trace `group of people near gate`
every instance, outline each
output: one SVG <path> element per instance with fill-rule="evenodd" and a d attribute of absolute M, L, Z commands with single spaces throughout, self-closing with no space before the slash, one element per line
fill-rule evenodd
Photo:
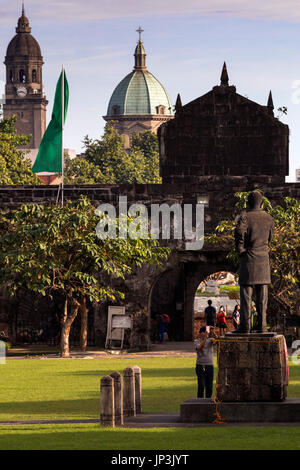
<path fill-rule="evenodd" d="M 223 336 L 226 332 L 228 327 L 226 317 L 226 311 L 223 305 L 220 306 L 218 313 L 212 305 L 212 301 L 208 299 L 208 306 L 205 310 L 205 321 L 207 327 L 215 327 L 219 329 L 219 336 Z M 255 304 L 256 303 L 252 302 L 251 316 L 250 323 L 251 327 L 251 331 L 255 331 L 258 326 L 258 315 Z M 240 325 L 240 305 L 236 304 L 234 308 L 232 315 L 232 321 L 234 329 L 238 329 Z"/>
<path fill-rule="evenodd" d="M 205 310 L 205 320 L 206 326 L 201 326 L 199 334 L 199 338 L 195 343 L 197 353 L 196 370 L 198 381 L 198 387 L 197 398 L 204 398 L 204 390 L 206 398 L 211 398 L 212 394 L 214 370 L 213 363 L 213 347 L 218 337 L 214 328 L 219 328 L 219 336 L 223 336 L 227 329 L 226 311 L 224 306 L 220 306 L 218 313 L 215 307 L 212 306 L 212 301 L 208 299 L 208 306 Z M 240 325 L 240 305 L 236 305 L 232 314 L 232 322 L 235 329 L 238 329 Z M 252 303 L 251 318 L 251 329 L 255 330 L 257 326 L 257 322 L 258 316 L 254 302 Z"/>

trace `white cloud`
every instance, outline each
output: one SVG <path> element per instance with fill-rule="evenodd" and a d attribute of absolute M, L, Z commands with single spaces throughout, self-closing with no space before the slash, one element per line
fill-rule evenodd
<path fill-rule="evenodd" d="M 46 0 L 26 0 L 25 5 L 26 12 L 30 18 L 41 21 L 91 21 L 104 19 L 154 16 L 195 14 L 204 15 L 215 15 L 239 18 L 270 20 L 284 20 L 294 22 L 300 22 L 300 15 L 299 0 L 253 0 L 249 3 L 249 0 L 188 0 L 184 1 L 180 0 L 84 0 L 68 0 L 64 1 Z M 0 23 L 11 24 L 18 14 L 16 10 L 16 3 L 22 2 L 11 2 L 11 0 L 1 0 L 0 7 Z"/>

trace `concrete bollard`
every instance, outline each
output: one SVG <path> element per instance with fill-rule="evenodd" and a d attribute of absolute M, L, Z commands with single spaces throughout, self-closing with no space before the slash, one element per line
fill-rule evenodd
<path fill-rule="evenodd" d="M 114 379 L 110 376 L 104 376 L 100 382 L 100 424 L 103 426 L 110 426 L 115 427 L 115 417 L 114 394 Z"/>
<path fill-rule="evenodd" d="M 142 412 L 142 386 L 141 369 L 139 366 L 135 365 L 136 366 L 133 366 L 134 371 L 135 387 L 135 400 L 136 414 L 141 414 Z"/>
<path fill-rule="evenodd" d="M 135 390 L 134 371 L 132 367 L 127 367 L 123 372 L 123 411 L 125 417 L 136 416 L 135 399 Z"/>
<path fill-rule="evenodd" d="M 109 375 L 114 379 L 114 393 L 115 415 L 115 424 L 118 425 L 122 425 L 124 424 L 123 419 L 123 405 L 122 384 L 122 378 L 121 374 L 117 371 L 116 371 Z"/>

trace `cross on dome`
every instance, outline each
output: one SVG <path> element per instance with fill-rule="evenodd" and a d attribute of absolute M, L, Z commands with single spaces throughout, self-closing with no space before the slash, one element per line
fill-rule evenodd
<path fill-rule="evenodd" d="M 139 42 L 141 42 L 141 35 L 143 31 L 144 33 L 144 31 L 141 27 L 140 25 L 139 28 L 135 31 L 139 33 Z"/>

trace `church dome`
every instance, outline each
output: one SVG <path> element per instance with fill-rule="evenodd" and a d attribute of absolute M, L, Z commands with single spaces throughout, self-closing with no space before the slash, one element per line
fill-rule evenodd
<path fill-rule="evenodd" d="M 22 33 L 14 36 L 14 37 L 10 42 L 8 46 L 6 55 L 7 57 L 28 56 L 41 57 L 41 50 L 39 45 L 35 38 L 29 33 Z"/>
<path fill-rule="evenodd" d="M 173 108 L 167 92 L 164 87 L 155 76 L 148 71 L 146 65 L 146 53 L 142 42 L 140 38 L 135 50 L 135 65 L 134 70 L 123 79 L 116 87 L 110 99 L 107 112 L 107 116 L 122 115 L 159 115 L 163 114 L 167 116 L 173 116 Z"/>
<path fill-rule="evenodd" d="M 107 114 L 112 115 L 116 114 L 123 115 L 143 115 L 148 114 L 152 115 L 159 114 L 158 110 L 162 105 L 165 109 L 165 115 L 173 115 L 172 106 L 170 99 L 163 85 L 148 71 L 135 70 L 129 74 L 118 84 L 113 93 L 109 102 Z"/>
<path fill-rule="evenodd" d="M 22 9 L 22 14 L 18 21 L 18 25 L 16 29 L 17 34 L 13 38 L 10 42 L 7 49 L 6 56 L 7 58 L 14 57 L 22 56 L 41 57 L 41 50 L 39 45 L 35 38 L 31 34 L 31 29 L 28 18 L 25 16 L 24 5 Z"/>

